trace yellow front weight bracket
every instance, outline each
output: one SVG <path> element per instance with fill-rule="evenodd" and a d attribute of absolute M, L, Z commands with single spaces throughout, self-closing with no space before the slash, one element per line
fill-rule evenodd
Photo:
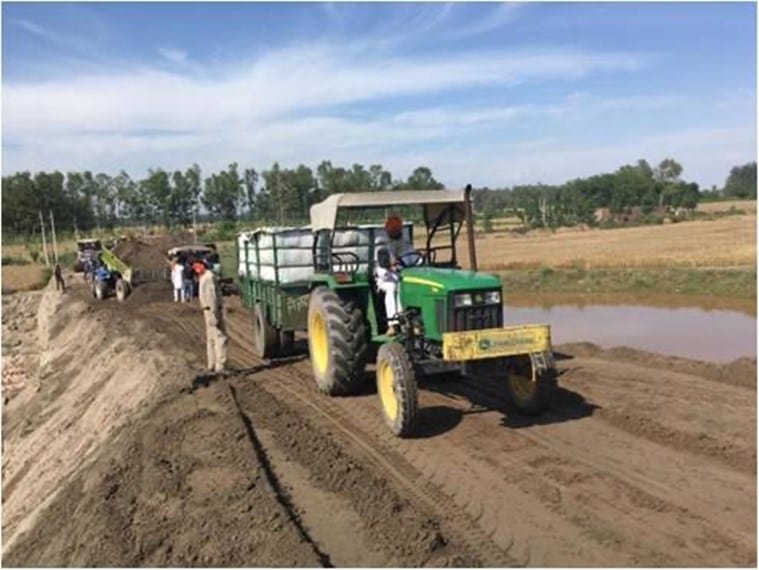
<path fill-rule="evenodd" d="M 446 333 L 443 334 L 443 359 L 447 361 L 465 361 L 543 352 L 549 352 L 551 348 L 550 325 L 520 325 L 503 328 Z"/>

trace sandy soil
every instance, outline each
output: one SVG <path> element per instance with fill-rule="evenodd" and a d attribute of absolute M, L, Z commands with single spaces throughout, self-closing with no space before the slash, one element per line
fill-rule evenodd
<path fill-rule="evenodd" d="M 603 350 L 591 345 L 557 346 L 561 390 L 549 413 L 535 420 L 513 413 L 498 383 L 456 379 L 422 384 L 419 433 L 413 439 L 399 440 L 386 433 L 374 393 L 331 399 L 317 394 L 306 355 L 302 353 L 265 365 L 251 354 L 250 314 L 233 298 L 227 304 L 233 374 L 213 380 L 195 376 L 204 355 L 202 318 L 196 306 L 171 304 L 167 285 L 138 288 L 125 304 L 93 302 L 81 286 L 65 297 L 47 289 L 37 301 L 4 301 L 4 332 L 8 303 L 31 303 L 8 322 L 29 328 L 34 302 L 40 305 L 36 335 L 29 334 L 29 377 L 11 396 L 5 385 L 3 477 L 3 564 L 11 566 L 61 565 L 408 566 L 596 566 L 753 566 L 756 562 L 756 361 L 744 359 L 722 366 L 621 349 Z"/>

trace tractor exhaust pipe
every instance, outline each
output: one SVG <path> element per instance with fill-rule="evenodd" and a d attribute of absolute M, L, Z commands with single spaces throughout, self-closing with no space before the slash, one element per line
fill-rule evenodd
<path fill-rule="evenodd" d="M 471 201 L 471 193 L 472 189 L 471 184 L 468 184 L 465 189 L 465 218 L 467 226 L 468 252 L 469 253 L 470 267 L 472 271 L 477 271 L 477 266 L 476 251 L 474 239 L 474 230 Z"/>

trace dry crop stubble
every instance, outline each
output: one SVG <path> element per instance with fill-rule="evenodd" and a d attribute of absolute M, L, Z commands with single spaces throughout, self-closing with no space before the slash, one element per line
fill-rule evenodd
<path fill-rule="evenodd" d="M 754 267 L 756 260 L 756 219 L 753 215 L 735 218 L 707 221 L 698 221 L 607 230 L 568 231 L 562 232 L 538 231 L 526 235 L 492 234 L 477 238 L 477 251 L 480 270 L 524 269 L 545 266 L 557 268 L 582 267 L 586 269 L 659 268 L 681 267 L 688 268 L 721 268 Z M 458 245 L 460 259 L 468 261 L 465 238 Z"/>

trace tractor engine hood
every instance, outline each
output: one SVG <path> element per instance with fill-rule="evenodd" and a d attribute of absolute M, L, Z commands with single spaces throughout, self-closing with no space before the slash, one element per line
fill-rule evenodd
<path fill-rule="evenodd" d="M 401 277 L 404 288 L 409 285 L 414 285 L 426 288 L 429 292 L 434 294 L 461 291 L 487 290 L 501 289 L 502 284 L 500 278 L 494 275 L 466 270 L 430 267 L 410 267 L 402 270 Z"/>

